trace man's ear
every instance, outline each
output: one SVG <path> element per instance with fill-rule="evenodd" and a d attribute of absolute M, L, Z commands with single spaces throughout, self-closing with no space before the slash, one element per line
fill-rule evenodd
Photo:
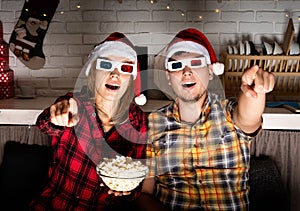
<path fill-rule="evenodd" d="M 213 73 L 214 75 L 213 70 L 213 65 L 211 64 L 208 65 L 209 76 L 209 80 L 212 80 L 213 78 Z"/>
<path fill-rule="evenodd" d="M 165 70 L 166 77 L 169 85 L 171 85 L 170 78 L 170 74 L 168 70 Z"/>

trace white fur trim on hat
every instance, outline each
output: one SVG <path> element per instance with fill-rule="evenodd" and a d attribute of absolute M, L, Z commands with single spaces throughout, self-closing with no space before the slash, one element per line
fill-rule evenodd
<path fill-rule="evenodd" d="M 138 105 L 142 105 L 141 106 L 145 104 L 146 104 L 147 100 L 144 94 L 140 94 L 139 96 L 135 97 L 135 99 L 134 99 L 136 104 Z"/>
<path fill-rule="evenodd" d="M 197 53 L 202 54 L 206 59 L 207 64 L 211 64 L 210 56 L 206 48 L 203 46 L 195 42 L 191 41 L 180 41 L 170 46 L 167 52 L 165 63 L 166 70 L 167 68 L 167 63 L 169 59 L 170 58 L 177 52 L 181 51 Z"/>
<path fill-rule="evenodd" d="M 99 57 L 102 57 L 115 56 L 127 58 L 131 61 L 137 64 L 137 55 L 133 48 L 123 42 L 119 41 L 107 41 L 95 47 L 93 51 L 89 56 L 86 67 L 85 74 L 87 77 L 88 75 L 91 67 L 91 63 Z M 135 72 L 133 72 L 134 79 L 136 78 L 137 74 L 137 68 L 135 68 Z"/>

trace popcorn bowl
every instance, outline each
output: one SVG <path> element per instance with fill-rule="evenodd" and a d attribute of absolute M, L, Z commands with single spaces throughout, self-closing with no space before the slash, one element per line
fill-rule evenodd
<path fill-rule="evenodd" d="M 112 190 L 117 191 L 123 191 L 127 192 L 131 191 L 137 187 L 144 179 L 147 176 L 148 170 L 147 166 L 143 165 L 140 161 L 132 161 L 131 157 L 118 156 L 117 155 L 116 159 L 104 159 L 104 161 L 98 165 L 97 164 L 96 170 L 99 176 L 105 184 L 108 187 Z"/>
<path fill-rule="evenodd" d="M 106 172 L 102 173 L 100 173 L 104 171 L 100 169 L 99 170 L 98 174 L 105 184 L 107 186 L 112 190 L 117 191 L 123 191 L 128 192 L 133 190 L 134 189 L 143 181 L 147 174 L 147 170 L 132 172 L 131 175 L 123 175 L 123 174 L 112 176 L 113 175 L 108 175 Z"/>

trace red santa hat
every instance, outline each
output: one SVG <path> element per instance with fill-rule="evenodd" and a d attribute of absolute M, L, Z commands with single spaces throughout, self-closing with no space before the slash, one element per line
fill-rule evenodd
<path fill-rule="evenodd" d="M 116 56 L 116 55 L 130 59 L 136 66 L 133 73 L 134 85 L 134 91 L 136 96 L 135 99 L 136 104 L 140 105 L 144 105 L 146 102 L 146 98 L 143 93 L 142 95 L 141 92 L 141 80 L 139 63 L 137 58 L 137 54 L 134 46 L 128 38 L 123 34 L 119 32 L 114 32 L 106 38 L 106 39 L 96 46 L 89 56 L 85 66 L 84 67 L 86 76 L 88 76 L 90 71 L 91 65 L 98 57 Z"/>
<path fill-rule="evenodd" d="M 213 70 L 214 74 L 219 75 L 223 74 L 224 70 L 224 64 L 220 63 L 217 62 L 217 58 L 213 49 L 209 41 L 204 34 L 199 31 L 196 29 L 192 28 L 188 28 L 179 32 L 173 39 L 168 46 L 167 49 L 165 64 L 166 64 L 166 70 L 167 68 L 167 63 L 170 57 L 171 58 L 174 54 L 175 53 L 181 51 L 189 52 L 198 53 L 202 54 L 206 59 L 207 64 L 212 64 L 213 66 Z"/>

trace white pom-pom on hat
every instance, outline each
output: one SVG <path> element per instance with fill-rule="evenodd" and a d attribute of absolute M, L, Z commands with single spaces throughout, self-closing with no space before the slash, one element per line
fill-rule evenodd
<path fill-rule="evenodd" d="M 147 100 L 145 95 L 143 94 L 138 95 L 140 96 L 135 97 L 135 99 L 134 99 L 136 104 L 141 106 L 146 104 Z"/>
<path fill-rule="evenodd" d="M 213 68 L 213 71 L 215 75 L 222 75 L 224 72 L 224 64 L 222 63 L 217 62 L 212 64 Z"/>

